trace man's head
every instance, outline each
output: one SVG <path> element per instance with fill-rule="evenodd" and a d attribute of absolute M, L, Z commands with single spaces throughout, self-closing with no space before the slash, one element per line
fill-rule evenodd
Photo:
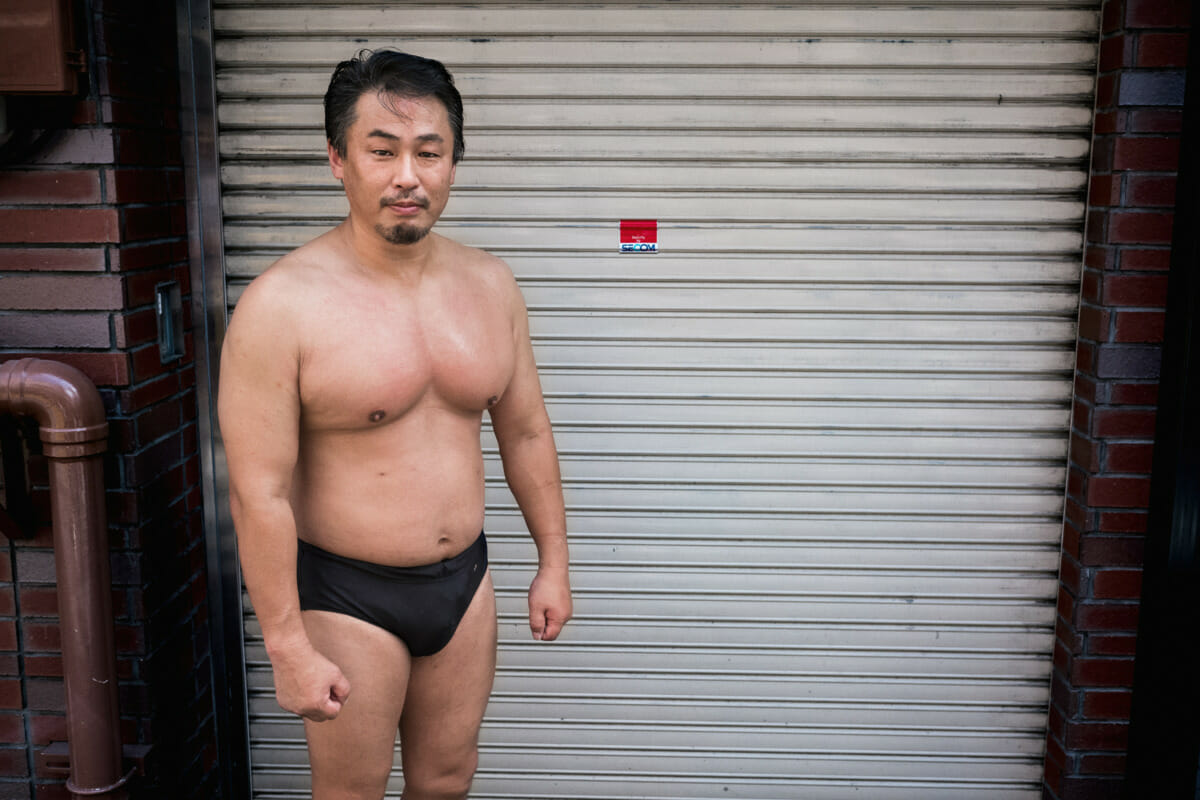
<path fill-rule="evenodd" d="M 339 63 L 334 71 L 324 99 L 326 137 L 338 155 L 346 156 L 346 135 L 355 120 L 356 103 L 365 93 L 377 94 L 385 104 L 391 98 L 412 99 L 435 98 L 445 107 L 454 137 L 453 161 L 456 165 L 464 154 L 462 101 L 450 74 L 441 62 L 389 49 L 361 51 L 355 58 Z"/>

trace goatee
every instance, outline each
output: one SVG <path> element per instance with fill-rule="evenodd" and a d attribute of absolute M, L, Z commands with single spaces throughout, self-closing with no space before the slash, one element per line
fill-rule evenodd
<path fill-rule="evenodd" d="M 389 228 L 379 223 L 375 229 L 385 240 L 392 244 L 401 245 L 415 244 L 420 241 L 432 230 L 427 227 L 423 228 L 415 226 L 397 225 Z"/>

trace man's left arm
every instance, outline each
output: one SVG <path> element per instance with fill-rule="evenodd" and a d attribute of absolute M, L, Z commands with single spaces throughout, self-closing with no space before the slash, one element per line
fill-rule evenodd
<path fill-rule="evenodd" d="M 538 551 L 538 572 L 529 589 L 530 628 L 535 640 L 553 641 L 572 615 L 565 509 L 559 465 L 550 422 L 545 406 L 530 340 L 526 308 L 514 283 L 514 342 L 516 357 L 513 377 L 499 402 L 490 409 L 491 421 L 498 443 L 506 480 L 518 504 Z"/>

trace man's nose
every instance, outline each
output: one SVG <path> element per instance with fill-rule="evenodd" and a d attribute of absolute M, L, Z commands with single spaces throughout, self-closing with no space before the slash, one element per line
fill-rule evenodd
<path fill-rule="evenodd" d="M 395 160 L 395 167 L 392 180 L 394 185 L 398 188 L 410 189 L 415 187 L 418 183 L 416 175 L 415 165 L 412 158 L 407 156 L 401 156 Z"/>

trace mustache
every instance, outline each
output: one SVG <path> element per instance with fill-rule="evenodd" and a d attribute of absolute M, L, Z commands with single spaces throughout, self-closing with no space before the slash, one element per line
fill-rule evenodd
<path fill-rule="evenodd" d="M 380 200 L 380 206 L 385 207 L 396 204 L 403 203 L 413 204 L 423 208 L 429 208 L 429 199 L 411 194 L 403 194 L 392 197 L 386 197 Z"/>

